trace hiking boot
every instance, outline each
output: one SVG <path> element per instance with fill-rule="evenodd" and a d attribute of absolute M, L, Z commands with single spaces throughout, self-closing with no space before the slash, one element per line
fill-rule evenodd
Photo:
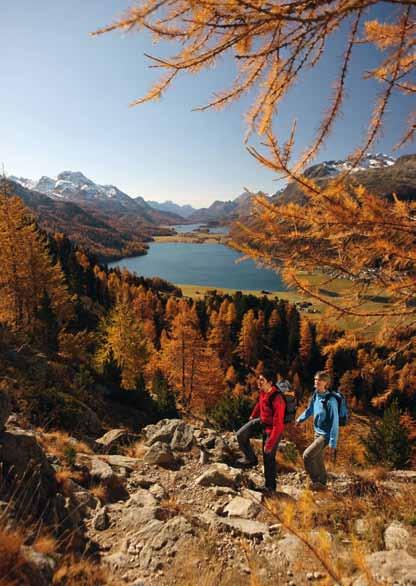
<path fill-rule="evenodd" d="M 310 487 L 311 490 L 315 492 L 318 492 L 327 490 L 327 485 L 320 482 L 313 482 Z"/>
<path fill-rule="evenodd" d="M 258 462 L 258 460 L 257 459 L 249 460 L 248 458 L 244 457 L 237 460 L 236 463 L 237 466 L 246 468 L 253 467 L 257 466 Z"/>

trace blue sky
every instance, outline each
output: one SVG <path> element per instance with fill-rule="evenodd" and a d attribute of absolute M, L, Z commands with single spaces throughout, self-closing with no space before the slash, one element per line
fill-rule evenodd
<path fill-rule="evenodd" d="M 143 52 L 158 54 L 164 49 L 151 45 L 148 36 L 115 33 L 93 38 L 88 33 L 110 22 L 130 4 L 127 0 L 20 1 L 3 3 L 0 14 L 0 46 L 2 81 L 0 109 L 0 162 L 4 163 L 7 173 L 33 178 L 43 175 L 53 176 L 66 169 L 79 170 L 98 183 L 116 185 L 130 195 L 163 201 L 169 199 L 202 207 L 217 199 L 226 200 L 236 197 L 245 188 L 274 192 L 280 187 L 272 173 L 261 167 L 247 152 L 243 143 L 245 128 L 243 116 L 249 105 L 249 97 L 220 112 L 191 112 L 193 107 L 206 103 L 214 91 L 231 84 L 235 67 L 231 59 L 225 59 L 214 70 L 190 77 L 183 76 L 161 101 L 133 108 L 127 104 L 145 94 L 158 72 L 149 68 Z M 298 150 L 303 150 L 312 136 L 330 93 L 343 50 L 339 38 L 334 38 L 321 69 L 310 73 L 303 83 L 295 88 L 281 110 L 275 128 L 278 135 L 286 136 L 294 116 L 298 119 Z M 372 101 L 379 88 L 368 82 L 360 83 L 360 72 L 356 67 L 351 73 L 351 87 L 343 115 L 317 160 L 343 158 L 356 147 L 365 128 Z M 394 102 L 382 137 L 375 150 L 390 153 L 410 109 L 410 98 L 397 97 Z M 376 53 L 365 48 L 358 48 L 361 65 L 368 69 L 376 63 Z M 411 146 L 397 154 L 412 152 Z"/>

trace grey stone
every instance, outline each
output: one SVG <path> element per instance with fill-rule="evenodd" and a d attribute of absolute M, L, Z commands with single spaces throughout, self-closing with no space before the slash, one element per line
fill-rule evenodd
<path fill-rule="evenodd" d="M 228 518 L 217 516 L 213 511 L 206 511 L 200 516 L 200 520 L 204 523 L 213 528 L 218 528 L 222 527 L 224 529 L 249 538 L 262 538 L 269 535 L 268 528 L 266 524 L 255 521 L 236 517 Z"/>
<path fill-rule="evenodd" d="M 22 549 L 23 557 L 27 560 L 28 564 L 23 566 L 22 570 L 29 580 L 29 584 L 36 584 L 36 586 L 49 586 L 52 582 L 53 574 L 56 568 L 56 563 L 54 559 L 47 555 L 40 553 L 29 547 L 23 546 Z"/>
<path fill-rule="evenodd" d="M 206 486 L 222 486 L 235 487 L 235 486 L 241 477 L 240 471 L 232 468 L 222 463 L 217 463 L 211 465 L 206 472 L 205 472 L 195 480 L 197 485 Z"/>
<path fill-rule="evenodd" d="M 143 430 L 143 433 L 146 439 L 146 445 L 150 446 L 156 442 L 170 443 L 176 430 L 184 422 L 180 419 L 163 419 L 154 424 L 146 426 Z"/>
<path fill-rule="evenodd" d="M 306 552 L 306 548 L 304 544 L 296 536 L 289 534 L 282 539 L 278 541 L 278 548 L 283 554 L 289 562 L 295 562 L 303 556 L 304 556 Z"/>
<path fill-rule="evenodd" d="M 98 531 L 102 531 L 106 530 L 109 526 L 109 519 L 107 509 L 104 505 L 98 512 L 97 512 L 93 519 L 93 528 Z"/>
<path fill-rule="evenodd" d="M 228 516 L 233 517 L 241 517 L 247 519 L 252 519 L 257 515 L 260 510 L 259 504 L 254 502 L 254 501 L 240 496 L 236 496 L 231 500 L 225 508 L 224 511 Z"/>
<path fill-rule="evenodd" d="M 377 552 L 366 556 L 366 563 L 373 576 L 380 575 L 379 581 L 383 580 L 391 584 L 399 584 L 408 586 L 412 585 L 416 585 L 416 559 L 403 550 L 390 550 Z M 354 586 L 367 586 L 368 582 L 366 576 L 361 576 L 354 582 Z"/>
<path fill-rule="evenodd" d="M 152 465 L 156 465 L 169 468 L 176 465 L 177 461 L 169 445 L 160 441 L 151 444 L 142 461 Z"/>
<path fill-rule="evenodd" d="M 110 465 L 104 461 L 98 458 L 92 458 L 90 468 L 90 475 L 93 480 L 107 485 L 115 479 L 115 474 L 112 469 Z"/>
<path fill-rule="evenodd" d="M 156 483 L 151 486 L 150 485 L 149 491 L 156 499 L 160 500 L 166 497 L 167 496 L 166 491 L 162 485 Z"/>
<path fill-rule="evenodd" d="M 115 450 L 121 446 L 129 443 L 132 439 L 132 435 L 125 429 L 112 429 L 96 440 L 97 447 L 100 452 L 109 453 Z"/>
<path fill-rule="evenodd" d="M 171 441 L 170 446 L 174 451 L 185 451 L 190 450 L 192 446 L 194 441 L 194 432 L 193 428 L 189 425 L 183 422 L 182 422 L 176 427 Z"/>
<path fill-rule="evenodd" d="M 54 501 L 58 490 L 54 469 L 49 462 L 43 450 L 38 443 L 34 434 L 20 429 L 16 428 L 11 431 L 3 432 L 1 436 L 0 447 L 0 460 L 2 464 L 2 472 L 4 477 L 20 485 L 19 493 L 22 500 L 27 499 L 29 495 L 36 495 L 32 507 L 26 512 L 32 515 L 36 511 L 42 514 L 45 521 L 53 512 Z"/>
<path fill-rule="evenodd" d="M 405 527 L 399 522 L 393 521 L 386 529 L 384 533 L 384 539 L 385 545 L 387 550 L 394 550 L 407 549 L 409 542 L 410 537 L 409 533 Z"/>

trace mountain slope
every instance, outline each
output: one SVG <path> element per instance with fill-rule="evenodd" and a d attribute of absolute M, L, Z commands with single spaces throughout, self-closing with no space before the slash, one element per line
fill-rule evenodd
<path fill-rule="evenodd" d="M 113 185 L 98 185 L 79 171 L 63 171 L 57 175 L 56 179 L 44 176 L 37 181 L 29 179 L 12 177 L 10 178 L 28 189 L 45 194 L 53 200 L 71 202 L 106 214 L 110 213 L 119 215 L 134 214 L 143 222 L 151 224 L 168 224 L 177 223 L 183 219 L 173 214 L 155 210 L 141 197 L 131 197 Z"/>
<path fill-rule="evenodd" d="M 253 198 L 258 195 L 265 195 L 260 192 L 251 195 L 249 192 L 244 192 L 232 201 L 216 201 L 209 207 L 198 210 L 188 217 L 188 220 L 196 223 L 209 222 L 213 221 L 218 222 L 228 222 L 249 215 Z"/>
<path fill-rule="evenodd" d="M 147 204 L 151 206 L 154 209 L 158 211 L 172 213 L 180 216 L 185 219 L 186 219 L 197 210 L 193 206 L 189 205 L 181 205 L 177 204 L 169 200 L 162 203 L 154 201 L 147 201 Z"/>
<path fill-rule="evenodd" d="M 368 155 L 362 163 L 353 169 L 349 169 L 347 161 L 329 161 L 312 166 L 305 171 L 305 176 L 315 181 L 318 186 L 323 186 L 332 178 L 343 171 L 350 170 L 347 180 L 348 184 L 352 186 L 362 185 L 369 191 L 384 198 L 391 198 L 394 192 L 400 199 L 411 200 L 416 199 L 416 154 L 402 156 L 395 161 L 390 157 L 383 155 Z M 272 201 L 279 203 L 297 202 L 302 203 L 306 201 L 305 196 L 297 183 L 292 182 L 288 184 L 283 191 L 277 193 L 272 197 Z"/>

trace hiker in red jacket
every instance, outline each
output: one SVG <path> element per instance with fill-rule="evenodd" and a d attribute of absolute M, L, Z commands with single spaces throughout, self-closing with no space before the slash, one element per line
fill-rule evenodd
<path fill-rule="evenodd" d="M 260 375 L 258 379 L 258 386 L 260 391 L 258 400 L 251 414 L 249 421 L 238 430 L 237 435 L 239 446 L 245 457 L 237 462 L 243 466 L 255 466 L 257 463 L 257 458 L 250 443 L 250 438 L 257 434 L 260 424 L 263 434 L 263 447 L 262 445 L 264 469 L 265 483 L 265 489 L 268 491 L 276 491 L 276 461 L 275 457 L 279 441 L 283 433 L 284 427 L 284 418 L 286 403 L 280 392 L 272 382 L 272 377 Z"/>

